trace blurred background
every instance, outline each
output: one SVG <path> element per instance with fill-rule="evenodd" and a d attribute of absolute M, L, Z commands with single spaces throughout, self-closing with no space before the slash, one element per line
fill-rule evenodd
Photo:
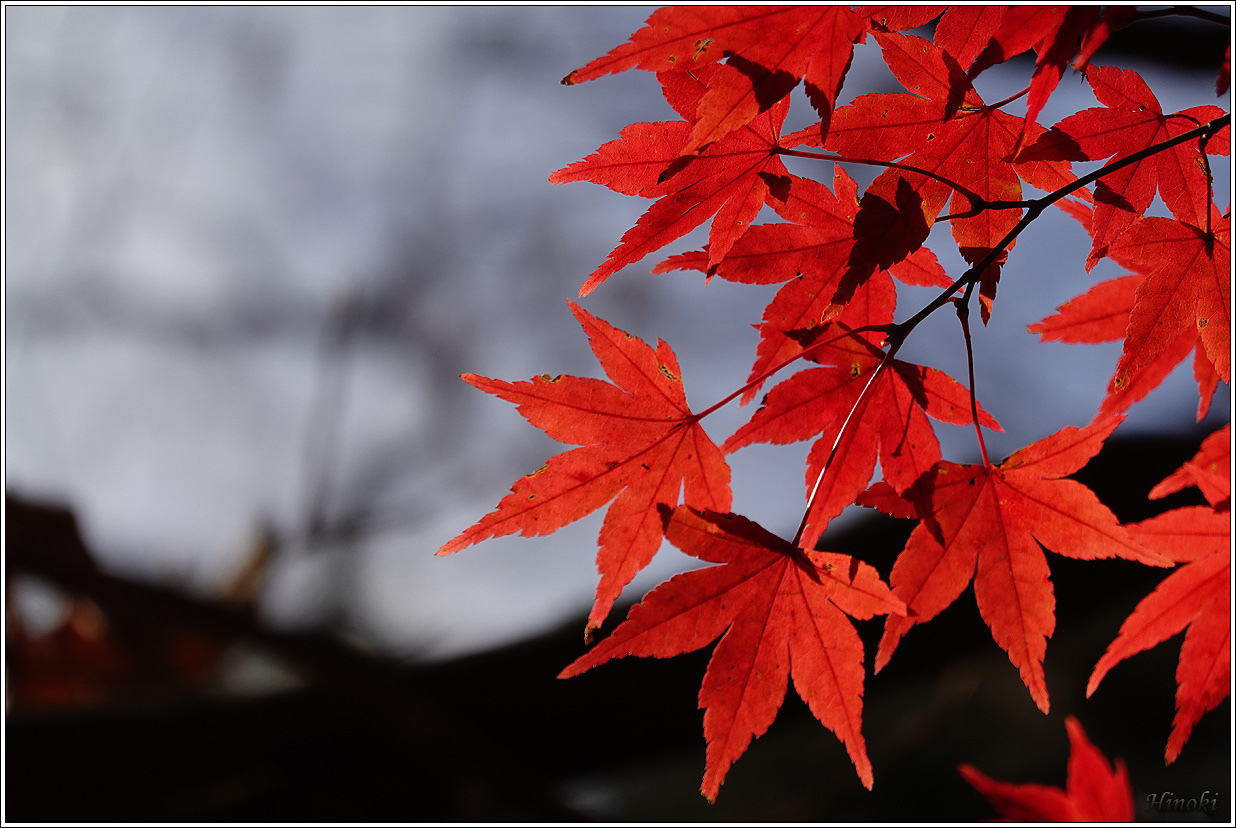
<path fill-rule="evenodd" d="M 1065 713 L 1078 714 L 1101 749 L 1128 757 L 1146 790 L 1219 790 L 1230 815 L 1230 701 L 1204 719 L 1177 766 L 1162 768 L 1178 642 L 1138 657 L 1154 678 L 1144 687 L 1116 670 L 1092 703 L 1079 697 L 1087 671 L 1133 605 L 1161 578 L 1111 564 L 1110 613 L 1092 612 L 1094 575 L 1051 557 L 1061 617 L 1046 664 L 1057 709 L 1044 720 L 965 598 L 868 685 L 867 739 L 876 769 L 876 793 L 863 792 L 837 743 L 790 694 L 782 717 L 736 766 L 713 809 L 697 795 L 704 754 L 695 696 L 708 652 L 670 662 L 615 664 L 565 683 L 553 676 L 583 650 L 580 635 L 597 578 L 593 559 L 601 512 L 545 539 L 498 538 L 442 560 L 432 553 L 494 506 L 512 482 L 560 450 L 505 404 L 460 382 L 463 371 L 516 380 L 541 373 L 600 374 L 566 302 L 648 204 L 586 183 L 554 188 L 545 179 L 638 121 L 673 119 L 651 74 L 630 73 L 564 89 L 557 81 L 638 29 L 650 7 L 505 7 L 342 8 L 5 8 L 5 375 L 7 815 L 15 820 L 242 819 L 980 819 L 993 815 L 951 769 L 965 760 L 998 777 L 1063 784 Z M 1006 429 L 988 444 L 1000 456 L 1095 413 L 1120 347 L 1040 345 L 1024 328 L 1118 269 L 1106 263 L 1085 274 L 1086 234 L 1062 213 L 1032 224 L 1010 256 L 990 329 L 978 332 L 977 393 Z M 744 382 L 767 289 L 649 271 L 656 255 L 611 279 L 583 302 L 590 311 L 650 342 L 661 336 L 677 351 L 692 405 L 707 406 Z M 1196 423 L 1197 389 L 1184 365 L 1119 430 L 1140 462 L 1104 465 L 1132 508 L 1231 414 L 1225 385 L 1202 424 Z M 1213 79 L 1229 34 L 1222 27 L 1187 20 L 1127 31 L 1096 59 L 1142 71 L 1167 112 L 1215 101 Z M 804 446 L 748 448 L 734 455 L 735 509 L 788 537 L 802 515 Z M 904 357 L 965 377 L 965 354 L 953 316 L 939 313 L 902 350 Z M 903 528 L 847 514 L 837 541 L 888 570 Z M 843 96 L 899 89 L 871 46 L 859 49 Z M 1047 124 L 1094 103 L 1084 80 L 1067 75 L 1040 120 Z M 1029 67 L 1018 61 L 982 74 L 977 87 L 990 101 L 1022 87 Z M 631 601 L 687 563 L 669 546 L 627 591 Z M 970 430 L 940 429 L 946 457 L 965 463 L 977 455 Z M 718 443 L 750 415 L 732 405 L 705 423 Z M 946 735 L 962 728 L 969 738 L 1009 734 L 977 756 Z M 948 238 L 933 246 L 951 272 L 961 272 Z M 1216 201 L 1227 204 L 1231 178 L 1220 160 Z M 904 290 L 901 318 L 932 295 Z M 801 165 L 794 172 L 826 178 L 832 169 Z M 700 247 L 698 232 L 665 253 Z M 788 130 L 811 119 L 803 105 Z"/>

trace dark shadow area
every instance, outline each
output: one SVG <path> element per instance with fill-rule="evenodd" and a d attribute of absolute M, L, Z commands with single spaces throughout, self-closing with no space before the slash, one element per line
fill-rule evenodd
<path fill-rule="evenodd" d="M 423 821 L 427 820 L 968 821 L 992 818 L 993 810 L 955 771 L 965 761 L 1002 780 L 1063 785 L 1068 751 L 1063 716 L 1076 715 L 1101 751 L 1128 763 L 1139 818 L 1230 819 L 1230 700 L 1202 718 L 1178 762 L 1165 768 L 1162 754 L 1172 718 L 1179 636 L 1118 666 L 1089 703 L 1082 694 L 1088 673 L 1132 607 L 1162 579 L 1164 572 L 1122 561 L 1081 562 L 1049 554 L 1057 601 L 1057 632 L 1049 643 L 1046 668 L 1054 709 L 1044 718 L 977 614 L 970 591 L 937 619 L 910 632 L 886 669 L 867 681 L 863 730 L 875 769 L 875 791 L 863 790 L 841 745 L 790 691 L 775 724 L 735 764 L 713 807 L 697 794 L 705 754 L 696 695 L 711 649 L 668 660 L 623 659 L 564 682 L 554 676 L 583 652 L 583 620 L 514 646 L 431 665 L 402 664 L 321 633 L 272 630 L 243 602 L 206 601 L 104 573 L 93 564 L 68 511 L 8 496 L 8 578 L 36 577 L 97 607 L 113 659 L 101 659 L 103 636 L 79 636 L 76 658 L 61 639 L 56 660 L 8 632 L 7 818 L 19 821 Z M 1113 440 L 1079 476 L 1126 522 L 1199 499 L 1187 491 L 1150 504 L 1144 493 L 1195 451 L 1198 438 Z M 211 658 L 240 646 L 279 661 L 297 676 L 297 687 L 260 696 L 231 696 L 217 690 L 207 668 Z M 828 550 L 858 556 L 886 574 L 913 524 L 873 514 L 852 528 L 824 536 Z M 1216 814 L 1148 812 L 1145 797 L 1163 791 L 1192 796 L 1218 792 Z M 859 624 L 870 662 L 882 625 Z M 98 681 L 92 696 L 68 691 Z"/>
<path fill-rule="evenodd" d="M 931 228 L 924 216 L 925 211 L 922 190 L 935 194 L 932 199 L 942 205 L 947 196 L 943 185 L 917 174 L 888 170 L 876 179 L 863 195 L 854 222 L 854 244 L 846 270 L 832 299 L 833 303 L 841 304 L 849 300 L 857 289 L 875 272 L 901 261 L 920 247 L 927 238 Z"/>

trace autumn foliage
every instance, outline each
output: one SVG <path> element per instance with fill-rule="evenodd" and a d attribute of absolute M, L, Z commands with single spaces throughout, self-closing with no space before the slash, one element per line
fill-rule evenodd
<path fill-rule="evenodd" d="M 1191 355 L 1201 420 L 1220 383 L 1230 383 L 1230 206 L 1215 197 L 1211 158 L 1230 154 L 1230 114 L 1210 102 L 1167 113 L 1138 72 L 1104 64 L 1103 44 L 1113 32 L 1152 17 L 1131 7 L 688 7 L 660 9 L 625 43 L 566 76 L 569 85 L 632 69 L 652 71 L 679 121 L 632 124 L 595 153 L 552 174 L 551 182 L 591 181 L 652 203 L 584 283 L 580 296 L 710 221 L 704 249 L 668 255 L 652 271 L 688 270 L 739 283 L 781 285 L 758 318 L 759 341 L 746 383 L 710 408 L 689 408 L 676 355 L 664 341 L 654 347 L 570 303 L 608 380 L 560 376 L 510 382 L 466 374 L 466 382 L 515 404 L 528 421 L 571 448 L 517 482 L 494 510 L 440 549 L 444 555 L 501 534 L 545 535 L 606 506 L 596 554 L 600 577 L 585 636 L 600 630 L 626 585 L 668 543 L 709 566 L 681 574 L 652 590 L 611 633 L 562 671 L 565 678 L 626 655 L 669 657 L 715 644 L 699 695 L 707 746 L 702 792 L 714 799 L 731 765 L 774 720 L 790 681 L 819 721 L 841 739 L 865 787 L 875 778 L 861 730 L 867 660 L 853 621 L 884 617 L 874 672 L 886 666 L 914 627 L 929 622 L 972 586 L 978 611 L 1041 711 L 1050 709 L 1043 659 L 1056 622 L 1049 553 L 1088 561 L 1119 558 L 1164 569 L 1164 580 L 1129 615 L 1089 679 L 1090 695 L 1117 663 L 1184 630 L 1167 762 L 1176 759 L 1198 719 L 1226 698 L 1230 682 L 1230 425 L 1208 437 L 1195 458 L 1148 493 L 1149 498 L 1196 486 L 1209 504 L 1176 509 L 1124 526 L 1090 489 L 1072 478 L 1119 427 L 1126 412 Z M 1080 286 L 1096 263 L 1110 258 L 1129 274 L 1092 285 L 1029 330 L 1044 340 L 1124 343 L 1093 421 L 1022 438 L 1024 447 L 999 463 L 988 457 L 982 430 L 1001 428 L 974 389 L 972 308 L 985 324 L 999 324 L 999 280 L 1020 277 L 1014 245 L 1023 230 L 1048 209 L 1064 210 L 1092 238 L 1089 256 L 1072 264 Z M 728 454 L 756 444 L 809 442 L 802 524 L 787 540 L 732 512 Z M 829 550 L 828 524 L 854 503 L 917 522 L 890 572 Z M 1052 818 L 1044 801 L 1088 819 L 1103 818 L 1073 789 L 1075 776 L 1099 774 L 1128 794 L 1122 767 L 1111 772 L 1072 719 L 1069 790 L 1035 794 L 1039 810 L 1018 809 L 1028 787 L 1002 786 L 967 768 L 967 778 L 1022 819 Z M 922 320 L 945 308 L 956 313 L 970 371 L 964 380 L 897 357 Z M 837 105 L 855 49 L 876 50 L 905 91 L 862 94 Z M 1044 125 L 1036 120 L 1065 73 L 1081 73 L 1099 105 Z M 972 83 L 982 71 L 1028 51 L 1034 56 L 1024 88 L 985 102 Z M 982 462 L 965 466 L 943 458 L 932 421 L 973 427 Z M 763 393 L 748 422 L 723 440 L 708 435 L 702 421 L 720 406 Z M 786 133 L 791 94 L 801 85 L 815 114 L 812 124 Z M 936 297 L 919 309 L 898 308 L 898 283 L 936 288 Z M 948 274 L 926 242 L 955 245 L 968 270 Z M 831 175 L 808 179 L 786 169 L 787 157 L 813 159 Z M 847 169 L 876 168 L 875 180 L 861 189 Z M 1163 215 L 1147 215 L 1157 194 Z"/>
<path fill-rule="evenodd" d="M 1064 789 L 1037 783 L 1018 784 L 993 780 L 971 765 L 961 765 L 960 772 L 996 809 L 1004 820 L 1024 822 L 1132 822 L 1135 816 L 1132 789 L 1123 761 L 1117 759 L 1114 767 L 1087 737 L 1079 722 L 1073 717 L 1066 717 L 1066 726 L 1071 748 L 1067 769 L 1067 781 Z"/>

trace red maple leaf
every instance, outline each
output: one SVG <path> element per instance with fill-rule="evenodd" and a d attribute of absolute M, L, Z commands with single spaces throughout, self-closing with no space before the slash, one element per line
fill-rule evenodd
<path fill-rule="evenodd" d="M 947 8 L 937 23 L 933 38 L 935 45 L 949 52 L 962 70 L 967 70 L 987 47 L 1009 7 L 998 5 L 955 5 Z"/>
<path fill-rule="evenodd" d="M 1226 47 L 1223 61 L 1216 80 L 1216 94 L 1221 96 L 1227 91 L 1230 85 L 1231 73 L 1231 49 L 1230 44 Z"/>
<path fill-rule="evenodd" d="M 846 555 L 800 549 L 738 515 L 696 511 L 680 506 L 671 514 L 665 510 L 666 537 L 686 554 L 719 565 L 688 571 L 655 588 L 608 637 L 561 672 L 560 678 L 571 677 L 612 659 L 629 655 L 664 658 L 700 649 L 723 634 L 711 657 L 699 694 L 699 706 L 705 710 L 706 766 L 701 791 L 713 801 L 732 763 L 770 726 L 783 700 L 789 678 L 814 715 L 843 742 L 864 785 L 870 789 L 874 780 L 861 731 L 864 674 L 863 645 L 848 617 L 870 619 L 873 615 L 905 611 L 873 568 Z"/>
<path fill-rule="evenodd" d="M 1027 327 L 1030 332 L 1039 334 L 1043 341 L 1059 341 L 1067 343 L 1095 343 L 1123 340 L 1126 334 L 1138 287 L 1144 280 L 1143 276 L 1134 274 L 1108 280 L 1094 285 L 1090 290 L 1058 307 L 1057 313 Z M 1177 365 L 1191 353 L 1195 355 L 1194 372 L 1199 389 L 1198 422 L 1207 415 L 1219 379 L 1208 359 L 1195 325 L 1183 331 L 1163 348 L 1158 357 L 1144 365 L 1116 389 L 1114 374 L 1100 410 L 1104 414 L 1113 414 L 1126 409 L 1158 387 Z"/>
<path fill-rule="evenodd" d="M 660 73 L 694 71 L 728 56 L 728 63 L 707 80 L 708 91 L 685 117 L 694 123 L 691 133 L 681 152 L 692 154 L 747 124 L 790 94 L 801 79 L 805 82 L 807 96 L 822 119 L 816 131 L 826 134 L 831 113 L 852 58 L 853 44 L 862 38 L 869 25 L 892 31 L 922 25 L 940 13 L 942 6 L 890 12 L 888 7 L 865 7 L 853 11 L 843 6 L 678 6 L 658 9 L 630 39 L 607 54 L 568 74 L 562 83 L 575 84 L 635 67 Z"/>
<path fill-rule="evenodd" d="M 864 18 L 872 30 L 890 32 L 908 30 L 925 25 L 937 17 L 949 7 L 944 5 L 884 6 L 867 5 L 855 7 L 854 11 Z"/>
<path fill-rule="evenodd" d="M 1190 486 L 1197 486 L 1212 508 L 1230 497 L 1231 428 L 1229 422 L 1205 439 L 1196 455 L 1179 469 L 1151 489 L 1149 497 L 1153 499 L 1161 498 Z"/>
<path fill-rule="evenodd" d="M 938 464 L 916 489 L 913 499 L 922 517 L 892 569 L 890 581 L 895 595 L 907 603 L 907 616 L 887 619 L 876 659 L 877 672 L 887 663 L 900 640 L 912 626 L 929 621 L 954 602 L 972 580 L 980 614 L 1019 672 L 1036 704 L 1046 713 L 1050 704 L 1042 667 L 1047 639 L 1053 634 L 1055 601 L 1047 562 L 1040 543 L 1053 552 L 1077 559 L 1123 558 L 1161 566 L 1170 563 L 1164 556 L 1143 548 L 1086 486 L 1064 477 L 1086 465 L 1120 421 L 1110 417 L 1081 428 L 1068 427 L 1011 455 L 1000 466 Z"/>
<path fill-rule="evenodd" d="M 612 382 L 576 377 L 541 377 L 514 383 L 468 374 L 461 377 L 474 386 L 518 405 L 521 414 L 556 440 L 584 446 L 552 457 L 541 469 L 517 481 L 495 510 L 439 549 L 438 555 L 450 554 L 487 538 L 517 533 L 527 536 L 547 535 L 613 501 L 600 530 L 597 563 L 601 576 L 588 624 L 590 630 L 600 626 L 622 589 L 653 557 L 663 537 L 659 506 L 675 507 L 685 486 L 683 502 L 701 508 L 725 510 L 731 506 L 730 471 L 722 453 L 708 437 L 687 405 L 677 360 L 669 346 L 659 340 L 656 350 L 571 303 L 572 310 L 588 335 L 593 350 Z"/>
<path fill-rule="evenodd" d="M 787 283 L 767 306 L 759 324 L 760 340 L 748 381 L 752 383 L 803 350 L 802 342 L 792 333 L 819 327 L 828 321 L 842 322 L 852 328 L 892 323 L 897 295 L 889 279 L 872 279 L 864 285 L 866 293 L 852 297 L 843 308 L 831 302 L 847 264 L 854 241 L 854 218 L 858 208 L 857 185 L 839 165 L 834 171 L 834 193 L 821 183 L 791 175 L 789 194 L 783 201 L 773 201 L 770 206 L 791 222 L 753 225 L 740 237 L 723 260 L 710 270 L 708 251 L 692 252 L 671 257 L 653 269 L 653 273 L 677 269 L 692 269 L 715 274 L 727 280 L 750 284 Z M 907 284 L 946 287 L 952 283 L 928 248 L 922 248 L 889 270 Z M 754 398 L 760 385 L 755 384 L 743 395 L 744 404 Z"/>
<path fill-rule="evenodd" d="M 1029 332 L 1039 334 L 1043 341 L 1058 341 L 1068 343 L 1098 343 L 1123 339 L 1128 326 L 1137 288 L 1144 277 L 1136 273 L 1098 283 L 1084 293 L 1059 306 L 1056 313 L 1028 327 Z"/>
<path fill-rule="evenodd" d="M 1146 83 L 1136 72 L 1112 67 L 1090 66 L 1085 75 L 1102 107 L 1090 108 L 1064 118 L 1020 154 L 1019 159 L 1098 161 L 1128 156 L 1193 129 L 1224 114 L 1222 109 L 1208 104 L 1167 115 Z M 1205 227 L 1212 197 L 1205 162 L 1196 142 L 1186 142 L 1109 173 L 1099 181 L 1093 194 L 1096 204 L 1092 228 L 1093 247 L 1087 261 L 1087 270 L 1108 253 L 1108 248 L 1149 208 L 1156 190 L 1177 219 L 1198 227 Z M 1208 154 L 1229 154 L 1230 134 L 1226 127 L 1205 145 Z"/>
<path fill-rule="evenodd" d="M 587 180 L 602 184 L 620 193 L 658 199 L 623 237 L 619 245 L 581 287 L 580 296 L 586 295 L 617 271 L 677 239 L 713 217 L 709 238 L 710 265 L 721 261 L 769 198 L 784 198 L 789 176 L 778 155 L 781 128 L 789 106 L 784 100 L 694 156 L 682 158 L 693 126 L 687 121 L 634 124 L 623 129 L 621 137 L 602 146 L 596 153 L 551 175 L 551 183 Z M 706 66 L 692 74 L 666 73 L 659 75 L 666 98 L 680 114 L 690 112 L 718 67 Z"/>
<path fill-rule="evenodd" d="M 832 518 L 840 514 L 869 485 L 878 456 L 884 479 L 899 493 L 905 492 L 922 475 L 930 471 L 941 457 L 939 444 L 927 415 L 940 421 L 959 425 L 971 423 L 970 398 L 966 388 L 943 372 L 894 359 L 880 371 L 884 355 L 865 334 L 851 336 L 811 352 L 809 359 L 827 366 L 800 371 L 771 389 L 751 419 L 722 444 L 727 453 L 753 443 L 790 444 L 820 435 L 809 453 L 806 475 L 807 490 L 814 493 L 801 543 L 810 548 Z M 999 424 L 980 408 L 980 421 L 987 427 L 999 430 Z M 831 328 L 815 332 L 817 337 L 836 334 Z M 837 452 L 825 469 L 835 444 Z"/>
<path fill-rule="evenodd" d="M 1017 784 L 993 780 L 966 763 L 958 767 L 964 778 L 995 807 L 1004 820 L 1024 822 L 1131 822 L 1134 817 L 1134 806 L 1131 786 L 1123 760 L 1117 759 L 1114 767 L 1087 737 L 1079 722 L 1072 715 L 1065 720 L 1070 743 L 1066 789 L 1034 783 Z"/>
<path fill-rule="evenodd" d="M 1168 352 L 1176 340 L 1195 331 L 1216 374 L 1224 381 L 1230 381 L 1231 275 L 1230 248 L 1230 217 L 1221 217 L 1213 207 L 1209 222 L 1198 225 L 1156 216 L 1136 219 L 1124 235 L 1111 246 L 1109 255 L 1124 266 L 1146 276 L 1138 286 L 1123 351 L 1108 393 L 1118 392 Z"/>
<path fill-rule="evenodd" d="M 974 265 L 989 255 L 1020 220 L 1020 209 L 980 210 L 984 202 L 1021 200 L 1021 180 L 1049 192 L 1072 180 L 1066 161 L 1023 163 L 1010 157 L 1024 129 L 1034 139 L 1042 129 L 983 102 L 951 54 L 921 38 L 876 32 L 886 62 L 907 92 L 863 95 L 835 112 L 825 147 L 846 157 L 898 163 L 877 177 L 864 193 L 855 222 L 855 244 L 837 301 L 842 301 L 874 271 L 890 267 L 920 247 L 944 205 L 952 198 L 952 231 L 964 259 Z M 984 272 L 984 296 L 990 301 L 1000 264 L 999 258 Z M 819 146 L 818 137 L 809 130 L 785 137 L 784 142 Z"/>
<path fill-rule="evenodd" d="M 1230 424 L 1208 437 L 1195 457 L 1151 490 L 1151 497 L 1161 497 L 1189 485 L 1198 485 L 1213 508 L 1199 506 L 1178 508 L 1127 527 L 1140 543 L 1183 565 L 1169 575 L 1135 607 L 1095 667 L 1087 686 L 1089 697 L 1112 667 L 1130 656 L 1159 644 L 1187 627 L 1177 670 L 1176 714 L 1166 749 L 1166 761 L 1175 761 L 1198 719 L 1230 694 L 1231 672 L 1231 599 Z"/>
<path fill-rule="evenodd" d="M 1085 293 L 1059 306 L 1056 313 L 1028 327 L 1029 332 L 1039 334 L 1043 341 L 1059 341 L 1069 343 L 1095 343 L 1124 340 L 1129 330 L 1131 316 L 1144 275 L 1134 274 L 1098 283 Z M 1112 414 L 1126 409 L 1155 389 L 1190 352 L 1194 353 L 1194 373 L 1199 389 L 1198 422 L 1206 416 L 1218 382 L 1218 375 L 1208 358 L 1196 325 L 1185 324 L 1176 337 L 1159 346 L 1157 356 L 1144 362 L 1138 370 L 1127 375 L 1117 386 L 1118 371 L 1108 383 L 1108 392 L 1102 404 L 1101 413 Z M 1066 209 L 1083 223 L 1089 233 L 1092 208 L 1070 202 Z M 1133 262 L 1118 248 L 1124 261 Z"/>
<path fill-rule="evenodd" d="M 1133 9 L 1120 7 L 1074 6 L 950 6 L 938 23 L 934 39 L 935 44 L 952 53 L 971 80 L 987 68 L 1033 48 L 1037 56 L 1027 100 L 1026 123 L 1033 123 L 1062 76 L 1066 66 L 1076 56 L 1075 67 L 1082 69 L 1111 33 L 1129 23 Z"/>

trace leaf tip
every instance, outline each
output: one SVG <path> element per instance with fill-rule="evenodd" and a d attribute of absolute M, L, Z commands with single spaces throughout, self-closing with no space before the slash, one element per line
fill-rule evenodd
<path fill-rule="evenodd" d="M 1046 689 L 1044 688 L 1040 697 L 1040 694 L 1032 693 L 1036 705 L 1044 715 L 1048 715 L 1050 711 L 1050 701 L 1046 693 Z"/>
<path fill-rule="evenodd" d="M 603 273 L 602 270 L 599 270 L 591 276 L 584 282 L 579 291 L 578 298 L 583 298 L 590 294 L 597 287 L 608 278 L 609 273 Z"/>
<path fill-rule="evenodd" d="M 435 557 L 447 557 L 464 548 L 470 544 L 465 540 L 466 532 L 462 535 L 458 536 L 444 544 L 435 552 Z"/>
<path fill-rule="evenodd" d="M 1100 672 L 1097 666 L 1088 681 L 1085 694 L 1087 699 L 1093 695 L 1105 674 L 1106 671 Z"/>

